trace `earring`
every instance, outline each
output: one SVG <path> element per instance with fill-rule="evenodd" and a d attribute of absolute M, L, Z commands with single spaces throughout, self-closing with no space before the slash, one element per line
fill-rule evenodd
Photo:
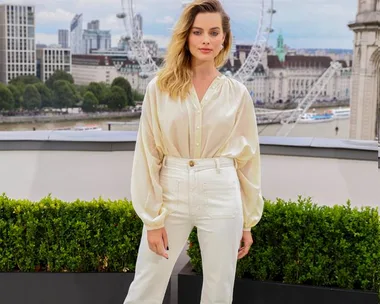
<path fill-rule="evenodd" d="M 221 49 L 225 48 L 223 47 L 225 46 L 221 45 Z"/>

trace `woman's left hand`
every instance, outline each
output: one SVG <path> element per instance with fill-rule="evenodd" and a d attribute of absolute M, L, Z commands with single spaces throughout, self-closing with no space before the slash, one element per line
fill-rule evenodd
<path fill-rule="evenodd" d="M 239 248 L 238 255 L 238 259 L 240 259 L 247 255 L 249 251 L 252 244 L 253 244 L 253 240 L 252 236 L 251 231 L 243 231 L 243 233 L 241 241 L 241 245 L 243 245 Z"/>

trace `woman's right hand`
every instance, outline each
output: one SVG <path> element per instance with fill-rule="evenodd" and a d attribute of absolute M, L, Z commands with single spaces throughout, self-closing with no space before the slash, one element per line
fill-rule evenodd
<path fill-rule="evenodd" d="M 162 256 L 168 259 L 168 255 L 166 251 L 166 250 L 170 249 L 168 247 L 168 240 L 166 231 L 164 227 L 159 229 L 149 230 L 147 232 L 147 236 L 148 240 L 149 248 L 158 255 Z"/>

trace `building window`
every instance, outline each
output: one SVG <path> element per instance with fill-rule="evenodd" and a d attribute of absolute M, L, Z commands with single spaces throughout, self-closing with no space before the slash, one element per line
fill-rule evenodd
<path fill-rule="evenodd" d="M 28 29 L 28 37 L 30 38 L 34 38 L 35 36 L 35 32 L 33 27 L 31 26 L 29 26 Z"/>

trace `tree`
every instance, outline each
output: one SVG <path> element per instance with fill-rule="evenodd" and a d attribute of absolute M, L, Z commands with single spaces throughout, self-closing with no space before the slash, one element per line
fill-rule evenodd
<path fill-rule="evenodd" d="M 144 97 L 144 95 L 140 93 L 136 90 L 131 91 L 133 92 L 133 100 L 136 101 L 143 101 Z"/>
<path fill-rule="evenodd" d="M 82 98 L 84 98 L 85 93 L 87 92 L 88 86 L 86 85 L 80 85 L 74 84 L 74 88 L 75 87 L 77 92 L 79 93 Z"/>
<path fill-rule="evenodd" d="M 16 77 L 9 81 L 9 84 L 16 85 L 20 85 L 20 84 L 25 86 L 29 84 L 31 84 L 40 83 L 41 81 L 39 78 L 33 75 L 21 75 L 17 77 Z"/>
<path fill-rule="evenodd" d="M 14 108 L 16 109 L 20 109 L 22 106 L 22 102 L 23 98 L 22 98 L 24 90 L 22 86 L 19 86 L 10 84 L 9 86 L 8 84 L 8 88 L 11 92 L 13 96 L 14 102 Z"/>
<path fill-rule="evenodd" d="M 34 84 L 34 85 L 40 94 L 41 98 L 41 108 L 50 107 L 54 106 L 53 105 L 53 95 L 51 90 L 45 84 L 41 82 L 42 83 L 38 83 Z"/>
<path fill-rule="evenodd" d="M 90 84 L 88 86 L 87 91 L 93 93 L 94 96 L 99 100 L 101 100 L 103 96 L 101 95 L 103 94 L 101 85 L 99 83 L 95 82 L 90 82 Z"/>
<path fill-rule="evenodd" d="M 114 86 L 110 92 L 107 99 L 108 99 L 108 105 L 109 109 L 114 110 L 120 110 L 124 108 L 126 106 L 127 102 L 127 97 L 125 92 L 122 88 L 118 86 Z"/>
<path fill-rule="evenodd" d="M 108 106 L 109 101 L 109 97 L 112 89 L 110 85 L 104 83 L 100 83 L 103 89 L 103 96 L 102 100 L 99 100 L 99 104 L 106 106 Z"/>
<path fill-rule="evenodd" d="M 28 84 L 25 88 L 24 95 L 23 93 L 24 107 L 25 109 L 30 110 L 40 109 L 41 107 L 41 96 L 37 89 L 34 85 L 30 84 Z"/>
<path fill-rule="evenodd" d="M 134 106 L 135 104 L 133 97 L 132 88 L 129 82 L 126 78 L 122 77 L 116 77 L 113 81 L 111 87 L 117 86 L 121 88 L 125 91 L 127 99 L 127 105 L 129 105 Z"/>
<path fill-rule="evenodd" d="M 73 106 L 75 102 L 75 96 L 69 82 L 65 80 L 58 80 L 54 82 L 53 91 L 53 106 L 60 109 L 64 108 L 68 108 Z"/>
<path fill-rule="evenodd" d="M 78 90 L 77 91 L 77 87 L 74 84 L 70 83 L 69 82 L 69 86 L 72 91 L 72 92 L 74 96 L 74 101 L 72 105 L 72 106 L 76 106 L 82 99 L 82 97 Z"/>
<path fill-rule="evenodd" d="M 6 111 L 13 110 L 14 108 L 14 101 L 13 96 L 11 92 L 7 87 L 7 86 L 1 83 L 0 84 L 0 111 Z"/>
<path fill-rule="evenodd" d="M 48 88 L 52 89 L 54 85 L 55 82 L 59 80 L 63 80 L 67 81 L 72 84 L 74 83 L 74 79 L 73 79 L 72 75 L 62 70 L 56 70 L 49 78 L 45 83 L 46 84 Z"/>
<path fill-rule="evenodd" d="M 107 88 L 105 83 L 101 83 L 91 82 L 88 87 L 87 89 L 88 91 L 93 93 L 96 98 L 98 99 L 99 103 L 104 104 L 107 91 Z"/>
<path fill-rule="evenodd" d="M 87 91 L 84 96 L 83 104 L 82 106 L 82 110 L 85 112 L 92 112 L 96 111 L 97 106 L 99 103 L 96 97 L 92 92 L 88 91 Z"/>

